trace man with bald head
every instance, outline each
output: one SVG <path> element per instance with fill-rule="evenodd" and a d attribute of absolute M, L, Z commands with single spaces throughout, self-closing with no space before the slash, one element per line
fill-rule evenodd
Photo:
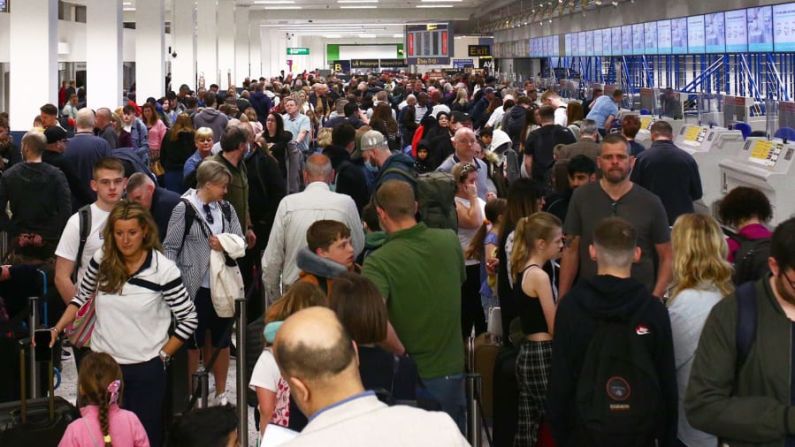
<path fill-rule="evenodd" d="M 350 447 L 378 445 L 382 447 L 417 445 L 450 446 L 469 446 L 450 417 L 443 413 L 426 411 L 401 405 L 390 407 L 379 401 L 373 391 L 365 391 L 359 375 L 357 347 L 331 310 L 320 307 L 312 307 L 298 312 L 286 320 L 277 333 L 273 350 L 275 358 L 283 376 L 290 386 L 291 397 L 310 421 L 297 438 L 284 445 L 289 447 L 310 446 L 343 446 Z"/>
<path fill-rule="evenodd" d="M 94 164 L 101 159 L 112 156 L 111 148 L 106 140 L 94 135 L 95 119 L 94 112 L 88 108 L 82 108 L 77 113 L 75 135 L 67 141 L 66 148 L 63 154 L 63 160 L 77 176 L 82 185 L 89 185 L 93 177 Z M 92 190 L 88 190 L 88 201 L 77 192 L 72 190 L 72 207 L 74 211 L 85 205 L 96 202 L 96 193 Z"/>
<path fill-rule="evenodd" d="M 451 173 L 453 167 L 458 163 L 469 163 L 476 167 L 477 174 L 477 194 L 481 199 L 486 200 L 489 192 L 493 193 L 496 189 L 488 177 L 488 170 L 485 162 L 475 156 L 478 143 L 473 130 L 467 127 L 461 127 L 456 132 L 452 139 L 454 149 L 454 153 L 447 158 L 437 169 L 437 171 Z"/>
<path fill-rule="evenodd" d="M 303 173 L 305 191 L 285 196 L 279 204 L 267 245 L 262 258 L 263 279 L 267 301 L 272 302 L 281 296 L 281 285 L 285 288 L 297 280 L 300 270 L 296 264 L 296 257 L 299 250 L 307 246 L 306 237 L 307 229 L 317 220 L 334 220 L 344 223 L 351 231 L 351 240 L 357 257 L 364 247 L 364 235 L 356 204 L 350 196 L 330 191 L 329 185 L 335 177 L 329 158 L 320 154 L 314 154 L 307 159 Z"/>

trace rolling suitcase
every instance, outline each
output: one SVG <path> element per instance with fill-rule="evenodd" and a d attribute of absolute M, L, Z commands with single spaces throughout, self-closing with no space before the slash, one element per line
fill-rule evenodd
<path fill-rule="evenodd" d="M 0 444 L 4 447 L 23 447 L 32 446 L 53 447 L 57 446 L 70 423 L 80 417 L 80 413 L 74 405 L 62 398 L 54 396 L 53 383 L 53 364 L 50 358 L 48 362 L 49 376 L 48 397 L 30 400 L 26 398 L 26 346 L 21 346 L 19 352 L 21 378 L 20 401 L 0 404 Z"/>
<path fill-rule="evenodd" d="M 500 348 L 500 344 L 495 336 L 489 333 L 483 333 L 474 338 L 474 348 L 473 371 L 481 376 L 482 380 L 481 393 L 480 397 L 483 407 L 483 414 L 487 420 L 491 420 L 493 416 L 493 390 L 495 362 Z"/>

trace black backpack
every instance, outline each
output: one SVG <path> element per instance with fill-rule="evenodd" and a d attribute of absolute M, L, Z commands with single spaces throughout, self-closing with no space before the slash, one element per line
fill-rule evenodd
<path fill-rule="evenodd" d="M 768 263 L 768 259 L 770 255 L 770 246 L 771 242 L 770 238 L 754 239 L 749 239 L 737 234 L 731 234 L 728 236 L 740 245 L 739 249 L 736 251 L 734 259 L 734 272 L 733 279 L 736 286 L 746 282 L 755 281 L 767 275 L 769 271 Z"/>
<path fill-rule="evenodd" d="M 78 211 L 79 235 L 79 245 L 74 267 L 71 276 L 72 282 L 77 285 L 77 278 L 78 272 L 82 265 L 82 258 L 87 240 L 90 234 L 91 226 L 91 213 L 90 204 L 82 206 Z"/>
<path fill-rule="evenodd" d="M 582 430 L 579 434 L 583 445 L 637 446 L 650 444 L 657 435 L 660 408 L 662 399 L 658 375 L 650 352 L 644 341 L 646 327 L 640 324 L 640 319 L 652 301 L 652 297 L 644 297 L 646 301 L 630 319 L 615 319 L 599 321 L 587 349 L 576 390 L 576 404 Z"/>

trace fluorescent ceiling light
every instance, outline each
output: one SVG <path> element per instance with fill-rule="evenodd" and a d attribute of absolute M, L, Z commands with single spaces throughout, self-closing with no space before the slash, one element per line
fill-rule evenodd
<path fill-rule="evenodd" d="M 340 6 L 340 9 L 375 9 L 378 7 L 374 5 L 364 5 L 362 6 Z"/>
<path fill-rule="evenodd" d="M 123 4 L 123 6 L 132 6 L 132 3 L 129 1 L 124 1 Z"/>
<path fill-rule="evenodd" d="M 255 4 L 266 5 L 276 5 L 291 4 L 295 4 L 295 0 L 257 0 L 253 3 Z"/>
<path fill-rule="evenodd" d="M 299 10 L 303 8 L 300 6 L 268 6 L 263 9 L 268 10 Z"/>
<path fill-rule="evenodd" d="M 417 5 L 416 8 L 452 8 L 453 6 L 454 5 L 446 4 L 438 4 L 436 5 Z"/>
<path fill-rule="evenodd" d="M 374 38 L 377 36 L 374 34 L 358 34 L 358 37 L 361 38 Z"/>
<path fill-rule="evenodd" d="M 342 38 L 342 35 L 336 34 L 327 34 L 329 35 L 325 35 L 322 37 L 329 39 L 337 39 Z"/>
<path fill-rule="evenodd" d="M 395 38 L 402 38 L 405 36 L 402 34 L 393 34 L 392 37 Z"/>
<path fill-rule="evenodd" d="M 421 0 L 421 2 L 426 3 L 459 3 L 463 1 L 464 0 Z"/>
<path fill-rule="evenodd" d="M 132 11 L 136 11 L 136 8 L 134 7 L 125 7 L 124 6 L 123 11 L 128 11 L 128 12 Z"/>
<path fill-rule="evenodd" d="M 378 3 L 378 0 L 337 0 L 337 3 L 342 4 L 348 4 L 367 3 Z"/>

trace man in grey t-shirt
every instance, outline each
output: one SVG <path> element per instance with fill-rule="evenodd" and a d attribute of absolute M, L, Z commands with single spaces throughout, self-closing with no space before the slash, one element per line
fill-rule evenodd
<path fill-rule="evenodd" d="M 655 296 L 662 297 L 672 277 L 672 254 L 667 216 L 660 199 L 649 191 L 630 181 L 631 159 L 627 140 L 619 135 L 610 135 L 603 140 L 598 165 L 604 176 L 597 182 L 585 185 L 575 190 L 569 205 L 564 228 L 568 243 L 563 253 L 560 278 L 560 296 L 564 296 L 571 288 L 576 278 L 589 278 L 596 275 L 596 262 L 590 258 L 588 249 L 592 241 L 593 231 L 604 218 L 616 216 L 629 221 L 635 228 L 638 234 L 638 245 L 642 251 L 640 261 L 632 266 L 632 277 L 646 285 Z M 655 251 L 657 256 L 656 273 L 654 258 Z"/>

